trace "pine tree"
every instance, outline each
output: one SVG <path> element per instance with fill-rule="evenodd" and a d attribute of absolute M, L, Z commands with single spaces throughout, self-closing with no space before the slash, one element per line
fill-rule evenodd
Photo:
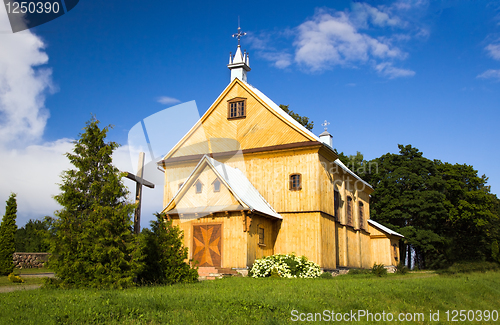
<path fill-rule="evenodd" d="M 55 228 L 57 229 L 52 245 L 52 257 L 50 264 L 64 286 L 123 287 L 133 285 L 133 280 L 140 265 L 135 253 L 136 239 L 133 234 L 131 216 L 135 206 L 126 202 L 125 197 L 128 191 L 121 181 L 122 173 L 112 165 L 112 153 L 119 145 L 114 142 L 104 142 L 110 127 L 99 128 L 99 121 L 93 117 L 86 125 L 72 152 L 65 155 L 76 168 L 64 172 L 62 176 L 61 193 L 53 198 L 64 208 L 56 212 Z"/>
<path fill-rule="evenodd" d="M 7 202 L 5 214 L 2 219 L 2 223 L 0 225 L 0 275 L 7 275 L 13 271 L 14 267 L 13 258 L 13 254 L 15 251 L 15 234 L 17 230 L 16 221 L 17 213 L 17 209 L 16 194 L 11 194 Z"/>

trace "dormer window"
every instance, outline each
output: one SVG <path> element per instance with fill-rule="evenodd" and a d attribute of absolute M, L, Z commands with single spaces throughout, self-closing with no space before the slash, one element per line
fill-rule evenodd
<path fill-rule="evenodd" d="M 203 184 L 202 183 L 200 180 L 196 180 L 198 181 L 195 184 L 196 189 L 196 193 L 201 193 L 202 191 Z"/>
<path fill-rule="evenodd" d="M 235 98 L 228 101 L 228 119 L 231 119 L 242 118 L 246 117 L 246 99 L 244 98 Z"/>
<path fill-rule="evenodd" d="M 214 192 L 220 192 L 221 181 L 220 183 L 219 179 L 216 179 L 213 183 L 213 188 Z"/>

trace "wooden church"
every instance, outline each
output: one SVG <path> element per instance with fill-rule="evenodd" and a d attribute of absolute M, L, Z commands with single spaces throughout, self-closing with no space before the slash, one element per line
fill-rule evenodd
<path fill-rule="evenodd" d="M 369 268 L 375 263 L 397 265 L 399 258 L 398 240 L 403 236 L 369 219 L 370 198 L 373 188 L 342 164 L 332 146 L 332 137 L 326 130 L 318 137 L 297 122 L 265 95 L 247 82 L 247 74 L 250 70 L 248 53 L 242 53 L 239 43 L 239 31 L 237 52 L 230 56 L 228 67 L 231 72 L 231 81 L 191 130 L 157 163 L 165 172 L 163 213 L 184 231 L 184 245 L 188 247 L 190 260 L 197 261 L 199 268 L 220 268 L 237 270 L 243 273 L 250 268 L 255 260 L 268 255 L 293 253 L 305 256 L 327 270 L 342 268 Z"/>

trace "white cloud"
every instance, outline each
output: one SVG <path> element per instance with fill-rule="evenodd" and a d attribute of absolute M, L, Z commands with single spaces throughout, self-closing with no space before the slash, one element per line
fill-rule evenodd
<path fill-rule="evenodd" d="M 286 68 L 292 64 L 292 58 L 291 54 L 287 53 L 268 52 L 264 52 L 259 55 L 265 59 L 272 62 L 274 66 L 280 69 L 282 69 Z"/>
<path fill-rule="evenodd" d="M 500 81 L 500 70 L 489 69 L 481 74 L 478 75 L 477 78 L 484 79 L 498 79 L 496 80 Z"/>
<path fill-rule="evenodd" d="M 47 215 L 54 216 L 54 211 L 61 208 L 53 198 L 59 191 L 62 171 L 73 168 L 65 154 L 72 151 L 73 144 L 71 139 L 60 139 L 56 141 L 43 143 L 41 141 L 49 114 L 44 106 L 46 90 L 54 90 L 51 79 L 51 69 L 40 69 L 41 65 L 48 63 L 48 57 L 44 50 L 45 45 L 41 39 L 28 30 L 17 33 L 0 33 L 0 155 L 2 162 L 0 172 L 0 216 L 5 213 L 5 202 L 12 192 L 17 194 L 18 212 L 17 225 L 23 225 L 30 219 L 36 219 Z M 157 183 L 155 191 L 144 190 L 142 226 L 146 226 L 153 217 L 152 213 L 160 210 L 162 201 L 162 180 L 163 174 L 151 166 L 147 167 L 145 178 Z M 117 148 L 113 157 L 113 163 L 122 170 L 133 171 L 128 146 Z M 10 31 L 11 29 L 4 6 L 0 6 L 0 31 Z M 177 99 L 162 96 L 162 103 L 178 103 Z M 130 191 L 135 191 L 135 185 L 132 181 L 124 180 Z"/>
<path fill-rule="evenodd" d="M 48 110 L 44 107 L 46 90 L 53 91 L 51 76 L 51 69 L 39 67 L 48 62 L 48 55 L 43 51 L 45 46 L 39 37 L 27 30 L 13 34 L 9 33 L 0 33 L 0 40 L 1 48 L 0 55 L 0 143 L 23 144 L 38 140 L 43 134 L 46 123 L 49 116 Z M 11 30 L 10 24 L 4 6 L 0 6 L 0 30 L 7 31 Z"/>
<path fill-rule="evenodd" d="M 368 28 L 368 22 L 375 26 L 381 27 L 390 26 L 404 26 L 405 24 L 400 18 L 391 14 L 389 8 L 382 6 L 378 8 L 373 7 L 366 3 L 354 2 L 352 10 L 352 20 L 358 23 L 361 27 Z M 392 16 L 391 18 L 390 13 Z"/>
<path fill-rule="evenodd" d="M 280 37 L 289 35 L 290 31 L 287 30 L 281 33 L 266 33 L 262 33 L 258 36 L 250 32 L 247 39 L 252 49 L 257 50 L 256 55 L 259 57 L 271 62 L 272 65 L 280 69 L 284 69 L 288 67 L 292 64 L 293 60 L 292 55 L 285 50 L 279 50 L 274 46 L 270 44 L 274 43 L 270 40 L 275 40 Z"/>
<path fill-rule="evenodd" d="M 391 79 L 397 78 L 400 77 L 411 77 L 415 75 L 415 71 L 410 70 L 397 68 L 392 66 L 392 63 L 386 62 L 375 65 L 375 68 L 378 73 Z"/>
<path fill-rule="evenodd" d="M 500 60 L 500 44 L 490 44 L 484 48 L 488 51 L 488 53 L 492 58 L 496 60 Z"/>
<path fill-rule="evenodd" d="M 305 22 L 297 27 L 297 38 L 294 44 L 296 47 L 295 61 L 311 71 L 321 71 L 330 68 L 335 65 L 340 65 L 347 66 L 367 62 L 370 58 L 383 59 L 402 59 L 407 55 L 384 39 L 376 39 L 364 33 L 359 32 L 347 13 L 343 12 L 336 12 L 331 14 L 323 10 L 318 10 L 312 19 Z"/>
<path fill-rule="evenodd" d="M 423 6 L 426 1 L 411 1 L 407 4 L 400 2 L 387 6 L 383 5 L 374 7 L 366 3 L 355 2 L 351 10 L 339 11 L 327 9 L 317 9 L 313 17 L 294 28 L 271 32 L 249 33 L 247 39 L 258 56 L 271 62 L 273 66 L 282 69 L 287 68 L 295 64 L 308 72 L 323 72 L 336 66 L 357 68 L 361 65 L 367 64 L 373 68 L 380 64 L 386 68 L 378 70 L 381 75 L 392 78 L 415 75 L 414 71 L 402 69 L 394 67 L 394 61 L 407 59 L 408 54 L 401 50 L 396 44 L 416 38 L 424 38 L 430 33 L 424 28 L 417 27 L 397 15 L 401 13 L 408 16 L 409 9 Z M 381 34 L 383 31 L 383 36 L 372 36 L 368 33 Z M 291 46 L 287 43 L 287 39 L 293 39 Z"/>
<path fill-rule="evenodd" d="M 69 139 L 61 139 L 54 142 L 41 145 L 30 145 L 23 149 L 8 149 L 4 147 L 0 147 L 0 155 L 2 158 L 2 167 L 0 170 L 0 177 L 2 185 L 0 188 L 0 215 L 3 215 L 5 208 L 4 204 L 11 192 L 17 193 L 18 213 L 18 219 L 17 224 L 24 224 L 29 218 L 38 218 L 48 215 L 52 215 L 55 210 L 60 208 L 52 196 L 58 193 L 59 189 L 56 183 L 60 182 L 59 174 L 70 167 L 69 161 L 63 154 L 70 151 L 73 145 Z"/>
<path fill-rule="evenodd" d="M 167 105 L 173 104 L 180 103 L 180 100 L 177 99 L 172 97 L 164 96 L 162 96 L 158 98 L 157 101 L 158 102 L 162 104 Z"/>
<path fill-rule="evenodd" d="M 39 145 L 30 145 L 23 149 L 7 149 L 0 146 L 0 157 L 2 157 L 2 167 L 0 171 L 1 186 L 0 187 L 0 215 L 5 214 L 5 203 L 11 192 L 17 193 L 18 217 L 16 222 L 18 226 L 23 225 L 30 219 L 39 219 L 46 215 L 53 216 L 55 211 L 62 207 L 52 198 L 61 192 L 57 183 L 61 183 L 61 175 L 63 171 L 75 168 L 64 154 L 73 150 L 73 144 L 71 139 L 61 139 L 56 141 Z M 156 169 L 155 162 L 146 166 L 144 178 L 156 184 L 154 191 L 146 187 L 143 191 L 142 216 L 141 223 L 142 227 L 149 227 L 149 221 L 153 219 L 153 213 L 161 210 L 162 206 L 163 184 L 163 174 Z M 133 171 L 128 146 L 122 146 L 113 153 L 113 164 L 122 171 Z M 130 192 L 128 200 L 132 202 L 135 192 L 135 182 L 124 178 L 123 183 L 127 186 Z"/>

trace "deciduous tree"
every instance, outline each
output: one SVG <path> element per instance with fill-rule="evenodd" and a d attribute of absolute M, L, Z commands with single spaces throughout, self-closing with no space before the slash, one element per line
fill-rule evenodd
<path fill-rule="evenodd" d="M 302 116 L 289 109 L 289 105 L 282 105 L 282 104 L 278 106 L 282 109 L 293 118 L 307 129 L 310 130 L 312 130 L 314 126 L 314 122 L 313 121 L 309 122 L 309 118 L 305 116 Z"/>

